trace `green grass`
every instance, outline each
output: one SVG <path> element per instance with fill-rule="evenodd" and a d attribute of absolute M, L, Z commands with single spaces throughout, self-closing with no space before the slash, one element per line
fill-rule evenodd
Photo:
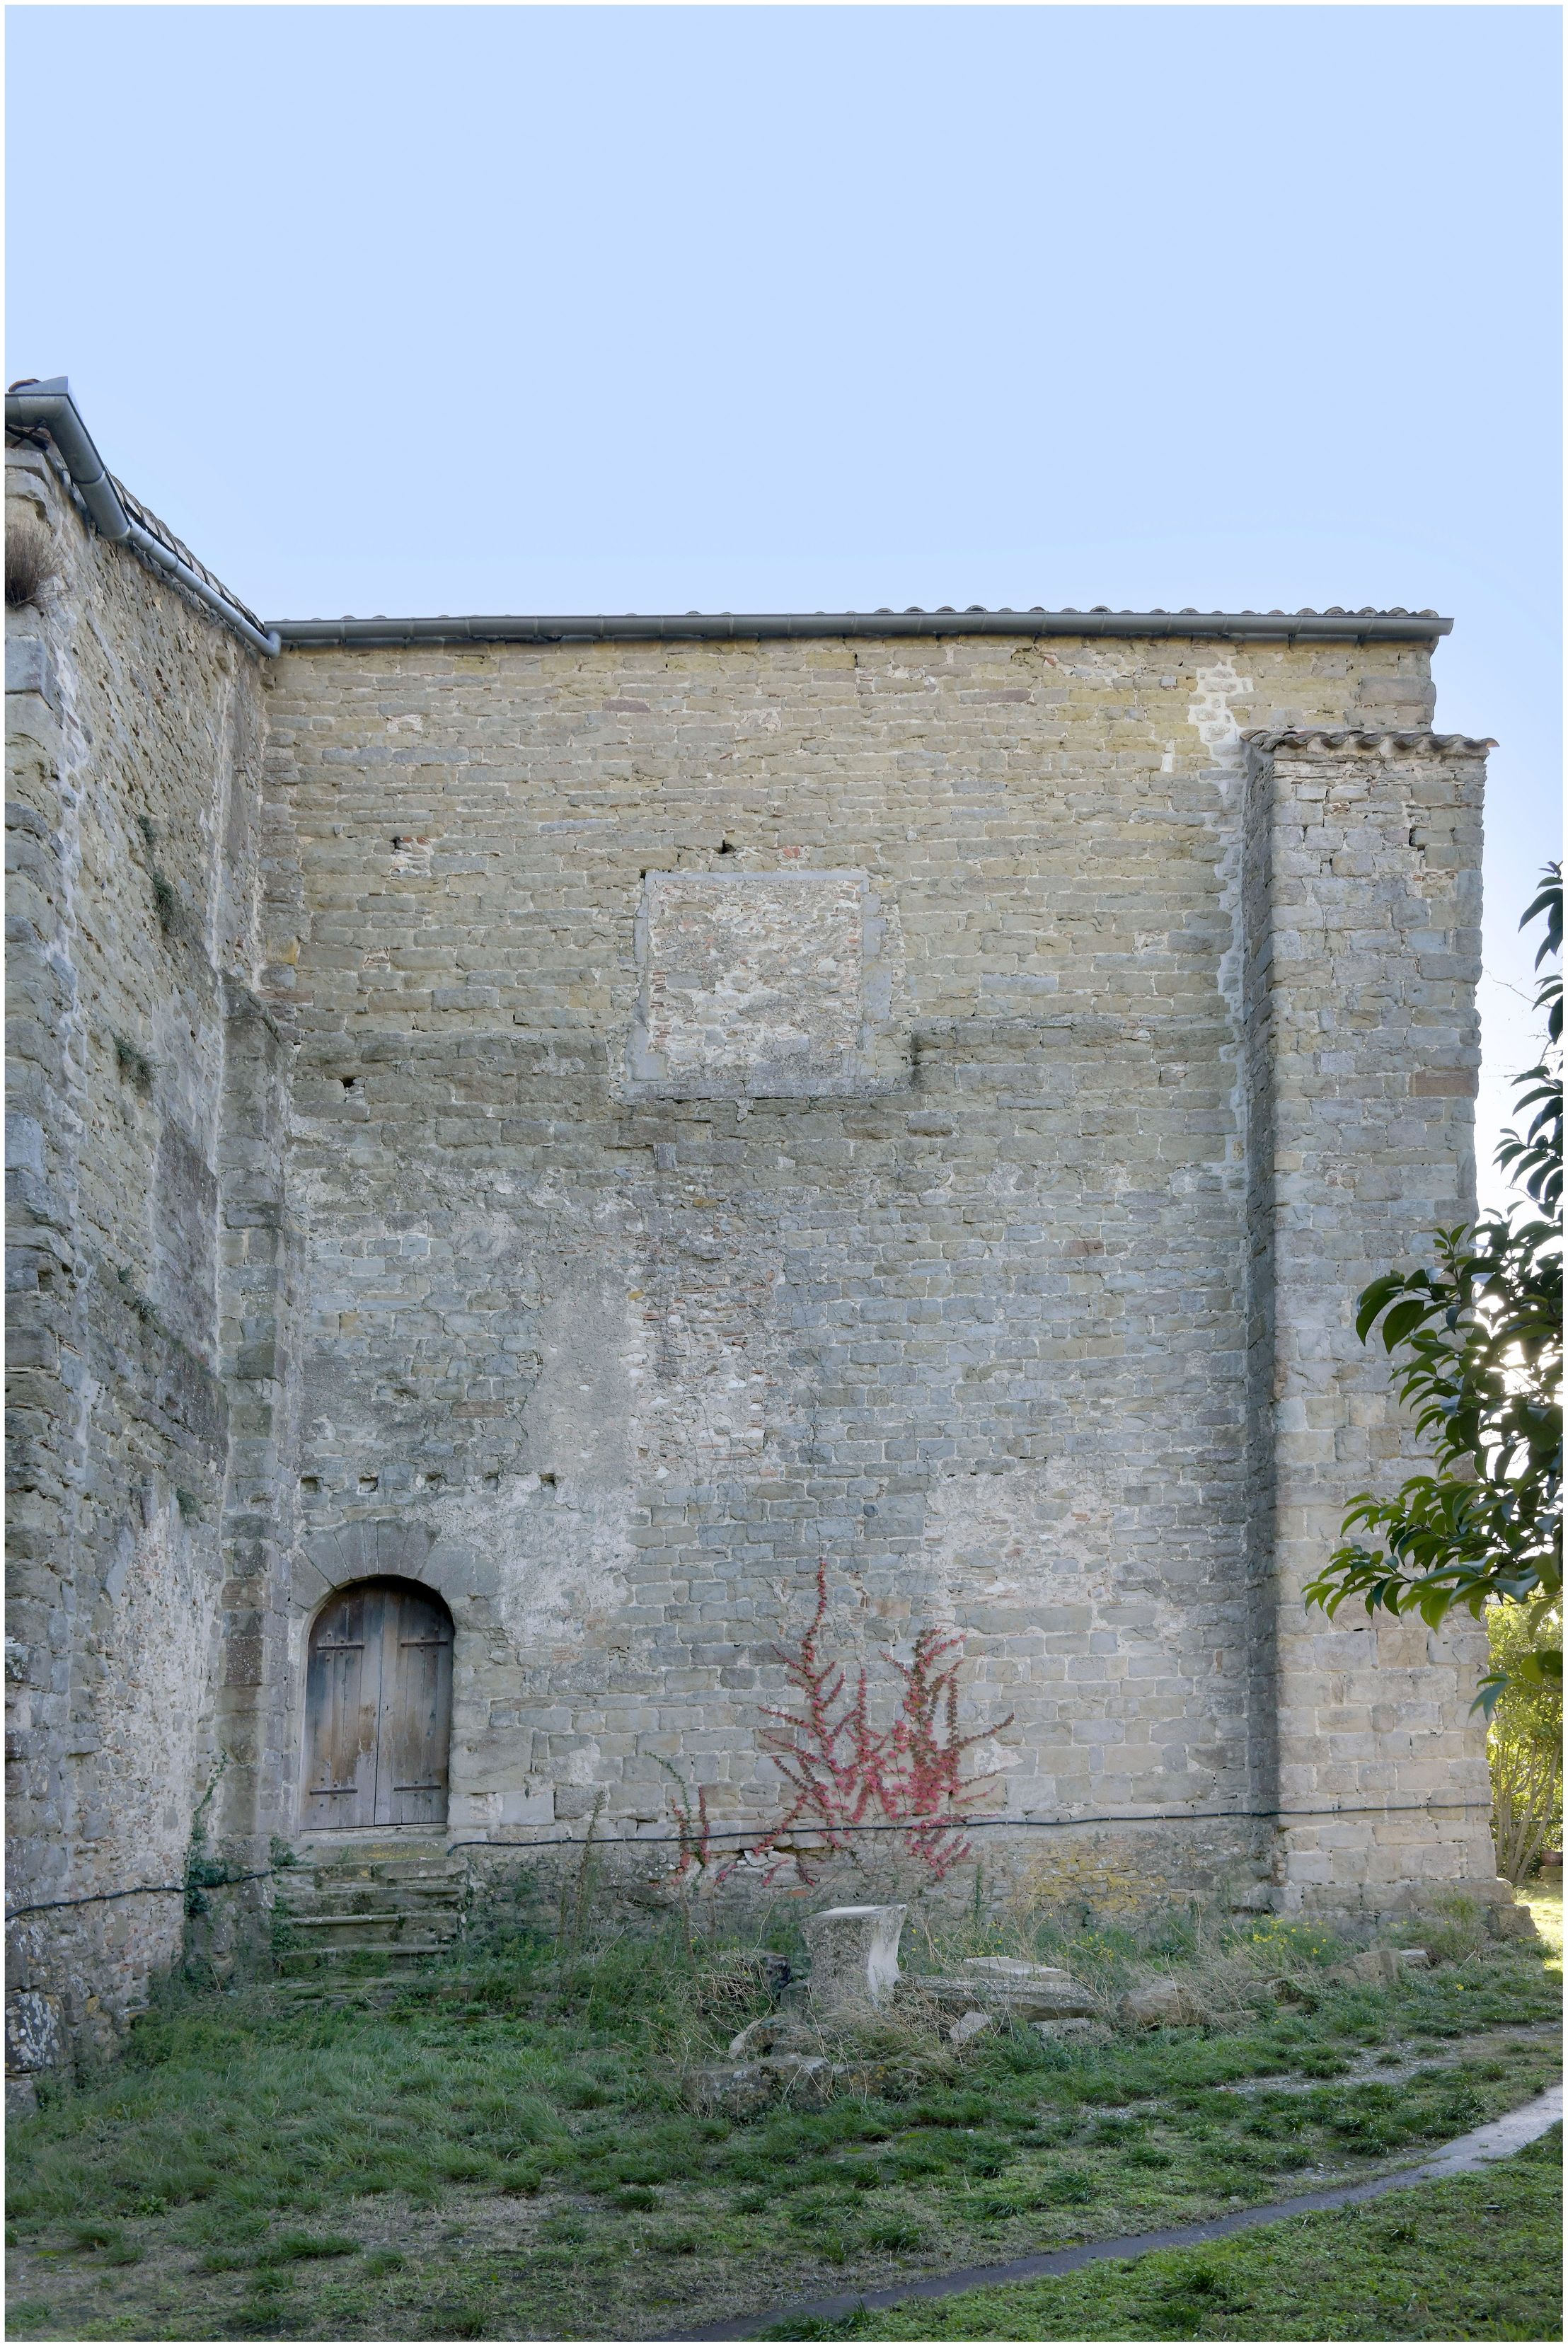
<path fill-rule="evenodd" d="M 862 2044 L 859 2086 L 822 2109 L 778 2108 L 745 2125 L 692 2112 L 682 2101 L 682 2066 L 713 2057 L 763 1998 L 689 1961 L 679 1942 L 620 1939 L 572 1962 L 527 1936 L 410 1979 L 384 2008 L 294 2009 L 279 1988 L 170 1993 L 137 2027 L 125 2060 L 13 2129 L 8 2178 L 18 2338 L 629 2336 L 666 2329 L 693 2306 L 715 2315 L 891 2278 L 1185 2219 L 1299 2190 L 1319 2172 L 1366 2174 L 1516 2105 L 1556 2073 L 1553 2046 L 1517 2033 L 1556 2014 L 1559 1994 L 1537 1952 L 1471 1941 L 1463 1959 L 1391 1988 L 1335 1985 L 1323 1936 L 1255 1925 L 1190 1952 L 1194 1977 L 1229 1981 L 1230 2006 L 1216 2026 L 1068 2045 L 1021 2028 L 979 2037 L 958 2056 L 934 2035 L 885 2031 Z M 1140 1952 L 1109 1935 L 1087 1935 L 1059 1952 L 1112 1991 Z M 1288 1970 L 1295 2001 L 1276 2006 L 1264 1979 Z"/>
<path fill-rule="evenodd" d="M 1185 2341 L 1551 2340 L 1562 2337 L 1562 2147 L 1560 2129 L 1514 2157 L 1474 2176 L 1389 2195 L 1376 2203 L 1283 2221 L 1225 2240 L 1091 2266 L 1061 2279 L 967 2291 L 948 2300 L 858 2315 L 840 2324 L 798 2323 L 761 2335 L 805 2340 Z"/>
<path fill-rule="evenodd" d="M 1563 1896 L 1561 1880 L 1559 1876 L 1550 1885 L 1538 1879 L 1526 1885 L 1520 1896 L 1522 1902 L 1528 1906 L 1549 1954 L 1549 1960 L 1561 1976 L 1563 1948 Z"/>

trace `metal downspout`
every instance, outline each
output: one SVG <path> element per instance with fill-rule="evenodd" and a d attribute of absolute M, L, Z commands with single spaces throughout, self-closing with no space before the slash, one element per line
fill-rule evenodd
<path fill-rule="evenodd" d="M 263 631 L 238 607 L 128 514 L 74 403 L 67 378 L 61 376 L 6 392 L 5 418 L 8 428 L 47 430 L 98 533 L 110 542 L 125 545 L 210 609 L 256 651 L 272 658 L 281 651 L 282 641 L 276 630 Z"/>

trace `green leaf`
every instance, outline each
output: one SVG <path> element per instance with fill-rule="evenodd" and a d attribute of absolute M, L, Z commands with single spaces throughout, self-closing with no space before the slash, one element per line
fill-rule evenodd
<path fill-rule="evenodd" d="M 1374 1323 L 1394 1296 L 1402 1292 L 1406 1283 L 1403 1274 L 1395 1273 L 1386 1275 L 1363 1290 L 1358 1299 L 1358 1307 L 1355 1324 L 1358 1337 L 1364 1344 Z"/>
<path fill-rule="evenodd" d="M 1389 1310 L 1383 1323 L 1382 1335 L 1386 1349 L 1390 1353 L 1415 1329 L 1430 1317 L 1434 1307 L 1430 1298 L 1417 1297 L 1408 1299 Z"/>

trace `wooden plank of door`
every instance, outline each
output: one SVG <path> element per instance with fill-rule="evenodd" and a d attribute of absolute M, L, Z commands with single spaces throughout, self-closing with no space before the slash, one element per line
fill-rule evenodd
<path fill-rule="evenodd" d="M 449 1620 L 439 1604 L 412 1590 L 389 1593 L 384 1644 L 383 1686 L 375 1816 L 377 1824 L 445 1823 L 446 1816 L 451 1700 L 452 1632 Z"/>
<path fill-rule="evenodd" d="M 374 1824 L 377 1733 L 380 1706 L 384 1635 L 379 1591 L 349 1591 L 324 1609 L 313 1628 L 307 1679 L 308 1758 L 304 1808 L 306 1827 L 362 1827 Z"/>

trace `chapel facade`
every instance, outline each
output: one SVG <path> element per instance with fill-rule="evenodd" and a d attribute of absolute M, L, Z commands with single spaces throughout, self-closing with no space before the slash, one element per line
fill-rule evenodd
<path fill-rule="evenodd" d="M 668 1863 L 673 1771 L 739 1850 L 780 1807 L 759 1727 L 825 1567 L 834 1635 L 874 1679 L 929 1624 L 962 1639 L 962 1718 L 994 1783 L 973 1840 L 994 1894 L 1115 1913 L 1170 1898 L 1371 1921 L 1459 1890 L 1495 1901 L 1482 1731 L 1471 1712 L 1480 1633 L 1303 1608 L 1352 1493 L 1399 1479 L 1411 1437 L 1352 1319 L 1358 1289 L 1472 1209 L 1483 743 L 1432 732 L 1432 613 L 989 613 L 262 623 L 99 468 L 67 389 L 43 384 L 8 402 L 7 518 L 48 551 L 36 591 L 7 612 L 11 902 L 9 1197 L 13 2038 L 23 2072 L 111 2036 L 200 1927 L 220 1961 L 264 1921 L 280 1853 L 381 1835 L 464 1851 L 479 1881 L 542 1871 L 593 1829 L 630 1882 Z"/>

